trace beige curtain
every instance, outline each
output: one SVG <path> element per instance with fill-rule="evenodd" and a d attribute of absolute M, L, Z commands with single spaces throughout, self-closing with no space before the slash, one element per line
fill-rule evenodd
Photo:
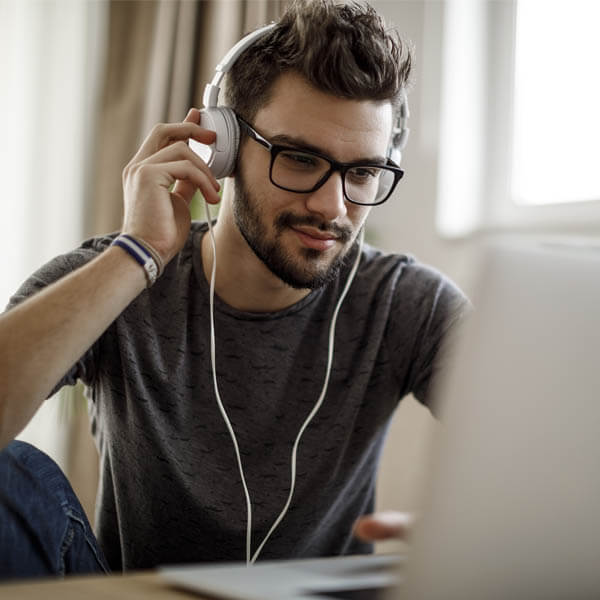
<path fill-rule="evenodd" d="M 214 68 L 227 51 L 242 35 L 258 26 L 279 18 L 288 0 L 165 0 L 147 1 L 111 0 L 110 8 L 105 70 L 97 118 L 92 170 L 84 227 L 87 236 L 119 230 L 122 218 L 122 195 L 121 172 L 155 123 L 182 120 L 191 106 L 201 107 L 203 86 L 211 80 Z M 92 523 L 98 474 L 96 451 L 90 436 L 87 416 L 77 410 L 72 420 L 66 472 Z"/>
<path fill-rule="evenodd" d="M 110 18 L 107 60 L 100 112 L 98 116 L 95 167 L 85 226 L 86 233 L 92 235 L 120 229 L 122 214 L 121 171 L 155 123 L 182 120 L 191 106 L 201 107 L 203 86 L 211 80 L 214 68 L 227 51 L 244 33 L 280 17 L 287 0 L 162 0 L 150 2 L 114 0 L 110 5 Z"/>

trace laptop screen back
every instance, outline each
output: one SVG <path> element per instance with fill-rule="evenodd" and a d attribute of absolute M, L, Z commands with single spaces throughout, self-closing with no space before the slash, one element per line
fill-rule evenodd
<path fill-rule="evenodd" d="M 534 244 L 523 246 L 501 246 L 490 249 L 484 257 L 474 312 L 452 352 L 451 367 L 437 392 L 441 406 L 441 433 L 433 453 L 431 476 L 423 501 L 424 510 L 415 532 L 406 572 L 406 585 L 392 594 L 394 598 L 461 600 L 475 598 L 600 598 L 600 249 Z"/>

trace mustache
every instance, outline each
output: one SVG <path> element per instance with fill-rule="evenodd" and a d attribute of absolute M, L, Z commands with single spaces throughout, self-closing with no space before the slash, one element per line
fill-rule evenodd
<path fill-rule="evenodd" d="M 313 227 L 323 232 L 332 234 L 338 238 L 341 242 L 348 242 L 352 236 L 352 230 L 347 227 L 343 227 L 334 223 L 327 223 L 312 215 L 298 215 L 288 212 L 283 212 L 275 219 L 275 227 L 280 231 L 286 228 L 304 225 Z"/>

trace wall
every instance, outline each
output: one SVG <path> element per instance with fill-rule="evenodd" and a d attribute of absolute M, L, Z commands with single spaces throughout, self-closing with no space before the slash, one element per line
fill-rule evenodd
<path fill-rule="evenodd" d="M 471 242 L 445 240 L 436 232 L 435 219 L 437 184 L 437 154 L 439 131 L 439 104 L 441 64 L 441 20 L 444 6 L 440 2 L 375 0 L 371 4 L 414 45 L 414 59 L 413 86 L 409 94 L 410 117 L 409 121 L 410 133 L 409 141 L 402 160 L 405 175 L 393 197 L 384 205 L 373 210 L 369 218 L 370 238 L 379 246 L 387 250 L 409 253 L 443 271 L 468 293 L 471 287 Z M 378 490 L 378 509 L 419 511 L 419 490 L 423 480 L 428 447 L 438 425 L 427 410 L 410 396 L 402 401 L 392 424 L 382 459 Z M 378 550 L 391 550 L 396 549 L 388 544 Z"/>

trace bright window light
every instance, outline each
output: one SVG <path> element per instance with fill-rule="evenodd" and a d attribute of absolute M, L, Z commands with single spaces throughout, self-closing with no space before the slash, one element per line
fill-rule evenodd
<path fill-rule="evenodd" d="M 600 37 L 597 32 L 600 21 L 600 3 L 596 0 L 518 0 L 517 7 L 515 65 L 514 141 L 512 173 L 512 193 L 515 203 L 523 205 L 537 205 L 578 202 L 600 199 L 600 79 L 598 75 L 598 60 L 600 56 Z"/>

